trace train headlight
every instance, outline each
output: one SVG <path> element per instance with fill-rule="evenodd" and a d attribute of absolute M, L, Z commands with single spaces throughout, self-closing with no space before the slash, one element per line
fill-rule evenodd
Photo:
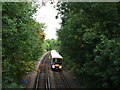
<path fill-rule="evenodd" d="M 59 66 L 60 70 L 62 67 L 63 66 Z"/>
<path fill-rule="evenodd" d="M 52 66 L 52 68 L 55 68 L 55 66 Z"/>

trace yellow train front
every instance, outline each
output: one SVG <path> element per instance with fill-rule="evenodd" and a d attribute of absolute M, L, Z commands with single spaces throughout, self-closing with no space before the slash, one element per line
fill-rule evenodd
<path fill-rule="evenodd" d="M 63 58 L 56 50 L 52 50 L 51 53 L 52 58 L 51 59 L 51 66 L 52 70 L 62 70 L 63 66 L 62 67 Z"/>

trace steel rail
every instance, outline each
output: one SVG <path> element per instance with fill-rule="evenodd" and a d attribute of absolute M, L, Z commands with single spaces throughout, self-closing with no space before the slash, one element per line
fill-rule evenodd
<path fill-rule="evenodd" d="M 50 90 L 51 85 L 50 87 L 50 81 L 49 77 L 47 77 L 46 86 L 46 90 Z"/>
<path fill-rule="evenodd" d="M 42 72 L 38 72 L 36 80 L 35 90 L 38 90 L 39 85 L 40 73 Z M 39 67 L 40 70 L 42 70 L 42 67 Z M 42 61 L 42 63 L 43 63 L 43 62 Z"/>
<path fill-rule="evenodd" d="M 62 71 L 60 72 L 59 72 L 62 79 L 66 85 L 66 88 L 71 88 L 70 82 L 66 79 Z"/>
<path fill-rule="evenodd" d="M 46 61 L 45 68 L 45 78 L 46 76 L 45 80 L 46 78 L 45 83 L 45 88 L 46 90 L 50 90 L 51 85 L 50 84 L 49 71 L 49 64 L 48 63 L 50 62 Z M 49 59 L 49 52 L 46 57 Z"/>
<path fill-rule="evenodd" d="M 53 73 L 55 80 L 56 88 L 59 89 L 60 88 L 57 82 L 56 77 L 56 72 L 53 71 Z"/>
<path fill-rule="evenodd" d="M 40 73 L 42 72 L 38 72 L 36 79 L 35 85 L 36 83 L 35 87 L 35 90 L 38 90 L 39 85 Z M 42 60 L 40 64 L 43 64 L 45 62 L 45 58 L 48 56 L 49 52 L 42 58 Z M 42 67 L 39 66 L 39 69 L 42 70 Z M 48 81 L 48 80 L 47 79 L 47 81 Z"/>

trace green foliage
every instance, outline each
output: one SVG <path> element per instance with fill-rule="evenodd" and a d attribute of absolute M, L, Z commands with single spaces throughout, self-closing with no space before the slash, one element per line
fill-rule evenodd
<path fill-rule="evenodd" d="M 3 44 L 2 53 L 3 62 L 2 60 L 3 66 L 3 83 L 3 88 L 19 88 L 19 85 L 18 85 L 20 81 L 22 76 L 27 72 L 31 71 L 34 65 L 34 61 L 38 59 L 43 52 L 43 39 L 40 38 L 42 38 L 39 34 L 39 33 L 43 33 L 44 35 L 43 29 L 44 25 L 33 20 L 32 16 L 35 12 L 37 7 L 33 6 L 33 4 L 29 2 L 4 2 L 2 8 L 3 8 L 2 13 L 3 14 L 2 17 L 2 38 Z"/>
<path fill-rule="evenodd" d="M 18 82 L 13 82 L 13 83 L 6 85 L 5 89 L 6 88 L 14 88 L 12 87 L 17 88 L 24 88 L 16 83 Z"/>
<path fill-rule="evenodd" d="M 58 50 L 59 52 L 59 48 L 60 42 L 58 40 L 50 39 L 46 39 L 44 42 L 44 49 L 48 51 L 53 50 Z"/>
<path fill-rule="evenodd" d="M 92 2 L 86 3 L 77 3 L 65 2 L 63 3 L 58 3 L 58 9 L 61 16 L 62 21 L 61 25 L 62 25 L 61 29 L 57 31 L 58 35 L 58 39 L 60 40 L 60 51 L 62 55 L 65 59 L 65 62 L 66 66 L 70 67 L 76 74 L 80 80 L 82 84 L 86 87 L 95 88 L 93 87 L 102 88 L 112 88 L 119 87 L 120 75 L 120 59 L 119 55 L 120 47 L 120 21 L 119 17 L 120 3 L 113 3 L 115 2 L 109 3 L 90 3 Z"/>
<path fill-rule="evenodd" d="M 87 84 L 84 79 L 83 82 L 86 83 L 86 87 L 95 87 L 94 83 L 90 83 L 92 80 L 92 82 L 96 82 L 97 87 L 103 87 L 105 88 L 110 87 L 114 88 L 119 87 L 120 73 L 120 59 L 118 54 L 120 49 L 119 46 L 120 48 L 120 41 L 116 42 L 116 39 L 108 40 L 107 38 L 103 38 L 102 40 L 101 38 L 101 43 L 95 46 L 97 47 L 94 50 L 94 56 L 95 54 L 94 60 L 90 61 L 91 62 L 86 62 L 83 66 L 78 72 L 77 70 L 78 75 L 80 75 L 84 78 L 88 77 L 87 78 Z"/>

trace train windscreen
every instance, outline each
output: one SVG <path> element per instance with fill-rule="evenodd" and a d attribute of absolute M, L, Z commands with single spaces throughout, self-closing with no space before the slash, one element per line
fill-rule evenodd
<path fill-rule="evenodd" d="M 57 64 L 62 64 L 62 59 L 57 58 L 53 58 L 53 62 Z"/>

